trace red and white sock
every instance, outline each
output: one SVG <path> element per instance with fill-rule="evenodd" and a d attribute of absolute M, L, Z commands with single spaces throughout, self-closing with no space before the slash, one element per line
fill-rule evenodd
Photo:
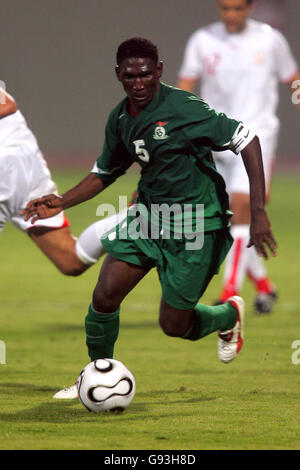
<path fill-rule="evenodd" d="M 273 291 L 273 286 L 267 275 L 267 272 L 262 259 L 258 255 L 254 247 L 248 249 L 247 257 L 246 270 L 248 276 L 255 285 L 256 289 L 258 293 L 269 293 Z"/>
<path fill-rule="evenodd" d="M 231 228 L 231 233 L 234 239 L 232 247 L 227 256 L 225 263 L 223 286 L 222 292 L 220 297 L 220 301 L 225 302 L 230 297 L 238 294 L 242 286 L 246 274 L 247 254 L 247 246 L 249 239 L 249 225 L 233 225 Z"/>

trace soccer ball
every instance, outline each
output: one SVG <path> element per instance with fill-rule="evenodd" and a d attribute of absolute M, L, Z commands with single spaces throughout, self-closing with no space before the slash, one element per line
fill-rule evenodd
<path fill-rule="evenodd" d="M 90 411 L 97 413 L 108 410 L 113 411 L 122 411 L 130 405 L 135 393 L 135 381 L 134 377 L 124 364 L 117 360 L 113 359 L 98 359 L 88 364 L 81 372 L 77 381 L 78 396 L 81 403 Z"/>

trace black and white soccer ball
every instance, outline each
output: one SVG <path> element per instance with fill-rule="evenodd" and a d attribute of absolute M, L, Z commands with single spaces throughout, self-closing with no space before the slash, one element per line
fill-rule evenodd
<path fill-rule="evenodd" d="M 90 363 L 83 369 L 78 378 L 77 382 L 78 396 L 81 403 L 90 411 L 97 413 L 104 411 L 122 411 L 129 406 L 135 394 L 135 380 L 133 375 L 124 364 L 117 360 L 113 359 L 99 359 Z"/>

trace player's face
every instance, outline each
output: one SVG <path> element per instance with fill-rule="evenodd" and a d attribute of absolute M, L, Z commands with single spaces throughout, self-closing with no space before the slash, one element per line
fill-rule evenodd
<path fill-rule="evenodd" d="M 160 85 L 160 78 L 162 74 L 162 62 L 155 63 L 151 58 L 128 58 L 123 60 L 121 64 L 115 68 L 118 79 L 122 84 L 125 91 L 129 99 L 131 105 L 134 111 L 139 112 L 142 110 L 151 102 L 158 90 Z"/>
<path fill-rule="evenodd" d="M 229 34 L 230 33 L 237 33 L 242 31 L 245 27 L 247 19 L 251 12 L 251 4 L 248 3 L 247 0 L 217 0 L 217 6 L 221 19 L 224 23 Z"/>

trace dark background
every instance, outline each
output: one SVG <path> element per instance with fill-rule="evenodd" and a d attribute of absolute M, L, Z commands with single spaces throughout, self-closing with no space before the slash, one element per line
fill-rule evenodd
<path fill-rule="evenodd" d="M 58 162 L 53 157 L 68 158 L 70 163 L 80 158 L 84 167 L 89 165 L 100 151 L 103 143 L 104 126 L 109 112 L 123 96 L 122 88 L 115 78 L 114 72 L 116 47 L 124 40 L 135 35 L 147 37 L 158 45 L 165 68 L 163 80 L 171 84 L 176 84 L 178 71 L 187 39 L 194 30 L 217 19 L 215 0 L 22 0 L 0 0 L 0 50 L 1 64 L 0 79 L 4 81 L 7 89 L 16 99 L 30 126 L 39 140 L 40 146 L 51 164 Z M 272 19 L 287 37 L 298 63 L 300 63 L 299 0 L 268 0 L 271 9 L 263 11 L 265 0 L 260 0 L 256 14 L 261 17 L 267 13 L 267 19 Z M 279 162 L 289 158 L 295 159 L 299 153 L 299 132 L 300 114 L 292 104 L 286 87 L 282 85 L 280 89 L 281 97 L 279 112 L 282 124 L 278 150 Z"/>

